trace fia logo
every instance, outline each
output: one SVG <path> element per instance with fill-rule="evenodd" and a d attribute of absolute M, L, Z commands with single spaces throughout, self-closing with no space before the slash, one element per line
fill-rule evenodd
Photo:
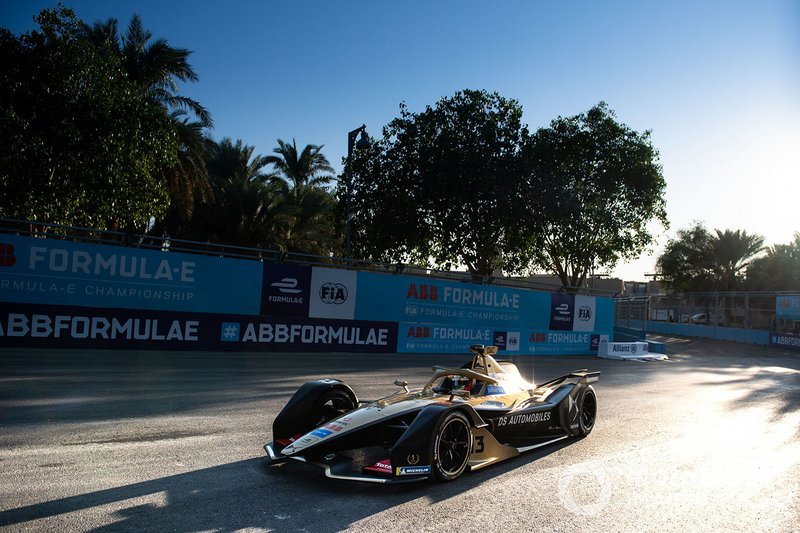
<path fill-rule="evenodd" d="M 326 304 L 334 304 L 339 305 L 344 303 L 348 297 L 348 291 L 344 284 L 339 283 L 327 282 L 320 287 L 319 296 L 322 302 Z"/>
<path fill-rule="evenodd" d="M 578 310 L 578 317 L 580 321 L 586 322 L 591 320 L 592 316 L 592 312 L 590 306 L 581 306 Z"/>

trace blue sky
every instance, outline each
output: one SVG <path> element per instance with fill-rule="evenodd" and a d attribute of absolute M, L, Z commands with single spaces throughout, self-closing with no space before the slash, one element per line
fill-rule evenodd
<path fill-rule="evenodd" d="M 346 132 L 364 123 L 373 135 L 398 114 L 398 105 L 404 100 L 414 112 L 463 88 L 486 89 L 521 101 L 525 122 L 534 130 L 557 116 L 578 114 L 603 99 L 615 110 L 619 119 L 637 130 L 651 129 L 667 182 L 667 208 L 672 228 L 666 232 L 656 226 L 662 247 L 668 236 L 700 219 L 710 228 L 743 229 L 766 236 L 768 244 L 788 242 L 800 225 L 800 2 L 794 1 L 483 1 L 228 1 L 66 1 L 86 22 L 116 17 L 124 28 L 133 13 L 141 14 L 145 27 L 174 45 L 193 50 L 192 63 L 200 76 L 199 83 L 185 87 L 184 92 L 209 108 L 215 121 L 214 138 L 237 137 L 267 155 L 280 139 L 325 145 L 324 152 L 338 170 L 346 150 Z M 55 0 L 0 2 L 0 24 L 19 34 L 33 28 L 32 15 Z M 654 256 L 644 256 L 641 260 L 619 267 L 614 273 L 630 280 L 653 270 Z"/>

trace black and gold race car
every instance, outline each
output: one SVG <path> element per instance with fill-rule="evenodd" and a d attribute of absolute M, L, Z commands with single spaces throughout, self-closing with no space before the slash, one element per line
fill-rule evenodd
<path fill-rule="evenodd" d="M 524 381 L 514 363 L 494 360 L 496 346 L 473 345 L 471 360 L 459 369 L 435 367 L 432 379 L 421 390 L 409 390 L 406 382 L 394 382 L 404 389 L 377 401 L 359 401 L 350 387 L 337 379 L 323 379 L 306 383 L 296 392 L 276 418 L 273 425 L 273 441 L 263 447 L 276 464 L 291 459 L 322 467 L 328 477 L 382 483 L 394 483 L 430 479 L 452 481 L 468 470 L 475 470 L 563 439 L 588 435 L 592 430 L 597 416 L 597 398 L 591 383 L 598 381 L 599 372 L 580 370 L 536 386 Z"/>

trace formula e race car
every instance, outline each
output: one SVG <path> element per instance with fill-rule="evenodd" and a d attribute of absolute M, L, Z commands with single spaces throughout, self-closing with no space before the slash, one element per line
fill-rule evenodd
<path fill-rule="evenodd" d="M 323 379 L 306 383 L 296 392 L 276 418 L 273 425 L 273 441 L 263 446 L 272 462 L 279 463 L 292 459 L 322 467 L 328 477 L 382 483 L 394 483 L 427 479 L 452 481 L 468 470 L 475 470 L 563 439 L 586 436 L 592 431 L 597 415 L 596 394 L 591 384 L 599 379 L 599 372 L 580 370 L 536 386 L 524 381 L 514 363 L 494 360 L 496 346 L 472 345 L 472 360 L 459 369 L 434 367 L 434 375 L 422 389 L 410 391 L 405 381 L 394 381 L 402 390 L 376 401 L 359 401 L 350 387 L 337 379 Z"/>

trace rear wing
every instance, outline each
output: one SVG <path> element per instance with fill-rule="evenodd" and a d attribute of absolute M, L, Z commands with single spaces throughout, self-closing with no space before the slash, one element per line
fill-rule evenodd
<path fill-rule="evenodd" d="M 576 380 L 579 383 L 583 382 L 589 384 L 599 381 L 600 371 L 589 371 L 586 369 L 574 370 L 569 374 L 559 377 L 541 384 L 536 385 L 536 388 L 545 387 L 549 387 L 563 382 L 572 379 Z"/>
<path fill-rule="evenodd" d="M 589 371 L 586 369 L 580 369 L 582 370 L 577 370 L 570 373 L 568 377 L 573 377 L 580 378 L 581 381 L 585 380 L 588 384 L 597 382 L 602 371 Z"/>

